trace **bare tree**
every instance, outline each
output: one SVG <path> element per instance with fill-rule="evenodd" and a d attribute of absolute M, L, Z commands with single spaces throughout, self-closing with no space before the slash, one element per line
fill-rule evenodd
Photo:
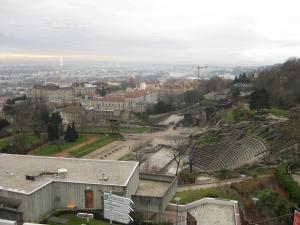
<path fill-rule="evenodd" d="M 188 140 L 181 137 L 178 137 L 174 138 L 171 148 L 169 148 L 171 153 L 172 153 L 173 158 L 176 163 L 176 172 L 175 174 L 177 177 L 179 168 L 181 162 L 184 157 L 185 153 L 187 150 L 189 145 Z"/>
<path fill-rule="evenodd" d="M 85 130 L 87 126 L 87 123 L 88 121 L 86 112 L 82 112 L 80 115 L 79 126 L 79 128 L 81 132 Z"/>
<path fill-rule="evenodd" d="M 140 140 L 136 142 L 132 148 L 132 151 L 135 155 L 135 160 L 137 160 L 137 162 L 138 160 L 140 167 L 142 163 L 146 160 L 145 151 L 144 152 L 145 147 L 149 144 L 149 141 L 144 142 L 146 141 L 144 141 Z"/>

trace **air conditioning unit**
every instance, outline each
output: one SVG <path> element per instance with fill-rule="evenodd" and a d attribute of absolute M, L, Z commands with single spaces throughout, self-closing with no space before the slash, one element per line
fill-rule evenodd
<path fill-rule="evenodd" d="M 59 170 L 58 168 L 58 177 L 66 177 L 68 174 L 68 170 L 64 168 L 60 168 Z"/>

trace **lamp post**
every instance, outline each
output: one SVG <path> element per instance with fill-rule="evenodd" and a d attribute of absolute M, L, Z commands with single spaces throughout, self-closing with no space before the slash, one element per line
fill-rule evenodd
<path fill-rule="evenodd" d="M 181 199 L 179 197 L 175 197 L 174 199 L 176 202 L 176 225 L 178 225 L 178 206 Z"/>

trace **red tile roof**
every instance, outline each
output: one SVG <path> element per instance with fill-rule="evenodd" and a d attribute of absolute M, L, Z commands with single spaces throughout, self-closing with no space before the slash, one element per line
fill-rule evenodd
<path fill-rule="evenodd" d="M 126 93 L 126 97 L 130 98 L 134 98 L 143 96 L 147 93 L 146 92 L 145 90 L 136 90 L 138 91 L 134 91 L 128 92 Z"/>
<path fill-rule="evenodd" d="M 102 98 L 101 101 L 118 102 L 121 102 L 125 101 L 125 98 L 120 96 L 106 96 Z"/>

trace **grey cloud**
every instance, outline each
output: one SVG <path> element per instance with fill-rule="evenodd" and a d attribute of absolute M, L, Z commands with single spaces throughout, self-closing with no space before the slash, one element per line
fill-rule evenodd
<path fill-rule="evenodd" d="M 174 0 L 154 1 L 140 0 L 42 0 L 0 0 L 0 52 L 23 52 L 43 54 L 60 54 L 107 55 L 131 59 L 155 61 L 160 60 L 171 62 L 176 61 L 204 61 L 208 63 L 215 63 L 245 61 L 258 61 L 271 60 L 267 56 L 275 52 L 279 54 L 273 60 L 279 60 L 283 57 L 288 57 L 288 54 L 295 55 L 295 51 L 290 51 L 293 47 L 298 50 L 300 46 L 300 31 L 294 26 L 300 22 L 299 14 L 292 15 L 293 20 L 290 24 L 285 17 L 297 11 L 282 13 L 280 7 L 271 11 L 263 11 L 268 9 L 268 4 L 264 4 L 257 0 L 253 0 L 250 5 L 237 4 L 236 0 L 229 0 L 217 7 L 215 0 L 210 3 L 193 0 L 186 2 Z M 284 35 L 288 26 L 295 32 Z M 277 35 L 282 35 L 276 40 Z M 247 9 L 253 6 L 252 10 Z M 280 26 L 275 25 L 280 22 Z"/>

